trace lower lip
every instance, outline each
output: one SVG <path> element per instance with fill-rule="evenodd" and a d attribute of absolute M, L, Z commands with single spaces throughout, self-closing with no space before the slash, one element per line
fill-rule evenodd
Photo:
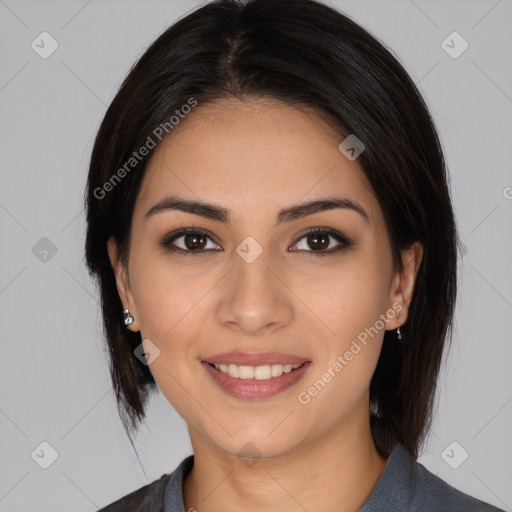
<path fill-rule="evenodd" d="M 203 361 L 201 364 L 212 377 L 222 390 L 233 397 L 245 399 L 262 399 L 271 397 L 289 388 L 298 382 L 302 377 L 311 363 L 307 361 L 301 366 L 287 373 L 283 373 L 281 376 L 263 380 L 234 378 L 213 367 L 208 363 Z"/>

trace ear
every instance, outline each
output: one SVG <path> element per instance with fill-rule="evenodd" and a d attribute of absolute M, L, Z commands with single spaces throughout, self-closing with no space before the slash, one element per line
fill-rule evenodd
<path fill-rule="evenodd" d="M 401 252 L 401 257 L 403 265 L 402 271 L 397 270 L 393 278 L 390 293 L 388 308 L 401 312 L 393 318 L 389 320 L 387 327 L 388 331 L 398 328 L 398 318 L 401 325 L 405 324 L 408 316 L 409 307 L 412 297 L 418 270 L 422 260 L 423 254 L 423 247 L 419 241 L 415 241 L 409 248 L 405 249 Z M 397 309 L 397 304 L 401 304 L 401 309 Z"/>
<path fill-rule="evenodd" d="M 118 257 L 118 249 L 117 244 L 114 238 L 110 237 L 107 243 L 107 249 L 111 265 L 115 275 L 117 289 L 124 309 L 129 309 L 131 314 L 134 318 L 134 322 L 129 327 L 130 331 L 136 332 L 140 330 L 137 319 L 138 318 L 138 314 L 130 287 L 128 271 Z"/>

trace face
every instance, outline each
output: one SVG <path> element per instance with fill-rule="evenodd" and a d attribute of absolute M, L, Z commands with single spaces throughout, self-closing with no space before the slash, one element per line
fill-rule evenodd
<path fill-rule="evenodd" d="M 199 105 L 154 152 L 135 205 L 128 267 L 115 264 L 115 244 L 110 240 L 109 251 L 123 305 L 129 308 L 135 320 L 131 330 L 140 330 L 145 351 L 150 355 L 150 368 L 162 393 L 188 424 L 193 445 L 201 444 L 234 455 L 251 446 L 264 458 L 273 458 L 307 446 L 338 430 L 359 428 L 368 422 L 369 383 L 377 363 L 385 330 L 397 328 L 397 310 L 401 308 L 400 324 L 404 324 L 417 264 L 412 257 L 401 275 L 393 269 L 390 244 L 381 208 L 357 160 L 350 161 L 337 148 L 344 138 L 316 115 L 267 99 L 241 103 L 236 100 Z M 203 207 L 202 214 L 171 208 L 150 209 L 169 196 L 216 206 L 215 215 Z M 284 212 L 310 202 L 328 199 L 340 201 L 339 205 Z"/>

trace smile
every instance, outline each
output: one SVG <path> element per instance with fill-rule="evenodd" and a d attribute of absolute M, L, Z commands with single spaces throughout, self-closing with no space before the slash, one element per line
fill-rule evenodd
<path fill-rule="evenodd" d="M 264 380 L 279 377 L 284 373 L 288 373 L 295 369 L 299 368 L 301 364 L 287 365 L 275 364 L 271 365 L 253 366 L 238 365 L 232 364 L 217 364 L 209 363 L 217 369 L 233 378 Z"/>
<path fill-rule="evenodd" d="M 207 372 L 219 389 L 230 396 L 241 399 L 262 399 L 269 398 L 289 389 L 299 381 L 312 363 L 308 361 L 301 364 L 285 365 L 278 364 L 254 366 L 220 363 L 212 363 L 204 361 L 200 364 Z"/>

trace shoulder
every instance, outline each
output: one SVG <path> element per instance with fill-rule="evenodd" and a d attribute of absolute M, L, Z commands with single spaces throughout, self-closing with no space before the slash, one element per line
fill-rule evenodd
<path fill-rule="evenodd" d="M 161 512 L 163 505 L 163 495 L 166 485 L 172 476 L 174 472 L 170 474 L 164 474 L 158 479 L 136 490 L 101 509 L 97 512 Z"/>
<path fill-rule="evenodd" d="M 419 474 L 419 479 L 422 484 L 423 490 L 422 505 L 421 510 L 424 512 L 438 512 L 442 511 L 457 512 L 503 512 L 502 510 L 468 495 L 450 485 L 446 482 L 429 471 L 421 464 L 417 463 Z"/>

